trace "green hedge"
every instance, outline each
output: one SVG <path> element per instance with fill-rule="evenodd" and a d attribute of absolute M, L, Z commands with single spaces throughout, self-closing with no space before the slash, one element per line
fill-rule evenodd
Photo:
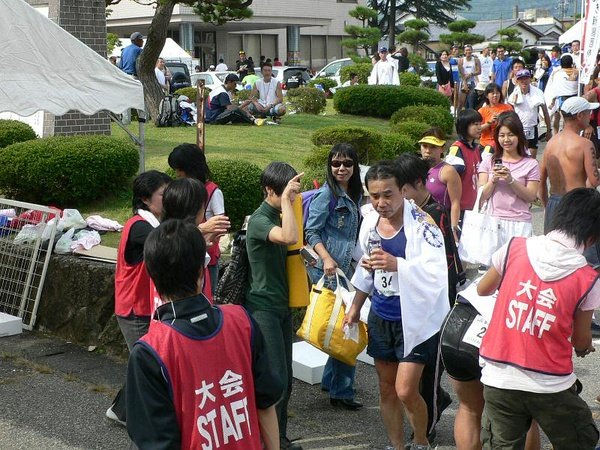
<path fill-rule="evenodd" d="M 366 127 L 350 126 L 332 126 L 319 129 L 314 132 L 311 138 L 313 144 L 317 146 L 332 146 L 339 143 L 348 143 L 352 144 L 358 153 L 359 161 L 363 164 L 367 164 L 372 163 L 380 159 L 381 155 L 382 136 L 379 132 Z"/>
<path fill-rule="evenodd" d="M 317 169 L 319 168 L 326 167 L 329 153 L 331 149 L 332 145 L 315 145 L 311 150 L 304 160 L 304 167 Z"/>
<path fill-rule="evenodd" d="M 137 172 L 139 159 L 137 147 L 130 142 L 106 136 L 75 136 L 73 137 L 52 137 L 14 144 L 0 150 L 0 188 L 6 194 L 20 200 L 44 204 L 54 204 L 61 207 L 72 206 L 79 207 L 87 202 L 100 198 L 129 186 L 131 179 Z"/>
<path fill-rule="evenodd" d="M 419 75 L 415 73 L 409 72 L 403 72 L 399 74 L 400 84 L 400 85 L 404 86 L 408 86 L 419 87 L 421 84 L 421 79 Z"/>
<path fill-rule="evenodd" d="M 326 93 L 326 94 L 330 92 L 329 89 L 337 87 L 337 85 L 336 81 L 330 78 L 324 77 L 320 77 L 312 80 L 308 83 L 309 88 L 310 87 L 316 87 L 317 84 L 320 84 L 323 88 Z"/>
<path fill-rule="evenodd" d="M 453 132 L 454 120 L 452 115 L 449 110 L 443 107 L 435 106 L 420 106 L 410 106 L 404 107 L 395 112 L 390 119 L 390 124 L 394 125 L 395 124 L 408 121 L 425 123 L 431 126 L 436 126 L 449 136 Z"/>
<path fill-rule="evenodd" d="M 311 87 L 305 87 L 303 86 L 298 88 L 288 90 L 287 92 L 288 100 L 292 105 L 296 112 L 316 115 L 321 113 L 325 110 L 326 104 L 326 96 L 324 92 L 318 89 Z"/>
<path fill-rule="evenodd" d="M 315 179 L 321 187 L 326 181 L 326 164 L 324 164 L 320 167 L 305 167 L 304 171 L 304 175 L 301 179 L 301 187 L 302 191 L 311 190 L 315 188 L 313 182 Z"/>
<path fill-rule="evenodd" d="M 10 120 L 0 119 L 0 148 L 2 148 L 15 143 L 36 139 L 37 136 L 31 126 L 23 122 L 16 120 Z"/>
<path fill-rule="evenodd" d="M 382 150 L 381 159 L 393 159 L 402 153 L 413 152 L 417 151 L 416 141 L 409 136 L 397 133 L 392 133 L 390 134 L 383 135 Z"/>
<path fill-rule="evenodd" d="M 260 178 L 262 171 L 259 167 L 254 164 L 245 161 L 222 159 L 216 159 L 209 162 L 213 180 L 223 192 L 225 204 L 226 215 L 230 218 L 232 232 L 241 229 L 245 216 L 253 213 L 256 208 L 260 205 L 263 199 L 262 189 L 260 183 Z"/>
<path fill-rule="evenodd" d="M 405 121 L 396 123 L 391 125 L 392 132 L 408 136 L 416 142 L 421 138 L 424 132 L 432 127 L 427 123 L 419 122 L 410 120 L 412 121 Z"/>
<path fill-rule="evenodd" d="M 359 63 L 347 66 L 342 67 L 340 70 L 340 81 L 342 84 L 349 80 L 350 80 L 350 73 L 355 73 L 358 75 L 360 84 L 368 84 L 368 77 L 370 76 L 373 66 L 370 62 L 368 63 Z"/>
<path fill-rule="evenodd" d="M 403 107 L 415 105 L 427 105 L 444 107 L 449 110 L 449 100 L 439 92 L 426 88 L 406 86 L 364 85 L 357 85 L 338 90 L 334 96 L 334 108 L 341 113 L 377 117 L 389 118 L 394 112 Z"/>

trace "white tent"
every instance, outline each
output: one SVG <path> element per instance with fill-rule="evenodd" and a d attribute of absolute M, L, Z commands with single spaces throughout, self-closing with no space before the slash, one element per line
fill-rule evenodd
<path fill-rule="evenodd" d="M 88 116 L 101 111 L 108 111 L 112 118 L 129 108 L 145 111 L 142 84 L 121 71 L 97 53 L 22 0 L 0 0 L 0 58 L 3 62 L 0 66 L 0 112 L 11 112 L 25 117 L 41 110 L 60 116 L 71 110 L 76 110 Z M 140 138 L 130 135 L 140 147 L 140 168 L 143 169 L 143 125 L 140 121 Z"/>
<path fill-rule="evenodd" d="M 162 49 L 159 56 L 166 61 L 176 61 L 185 63 L 192 72 L 192 57 L 180 46 L 171 38 L 166 38 L 165 44 Z M 120 45 L 119 47 L 115 47 L 109 56 L 115 56 L 120 58 L 122 50 L 127 46 L 131 44 L 131 41 L 127 38 L 119 38 Z M 144 46 L 146 42 L 146 39 L 144 39 Z"/>
<path fill-rule="evenodd" d="M 575 24 L 559 37 L 559 45 L 562 46 L 568 44 L 570 44 L 573 40 L 577 40 L 582 41 L 583 30 L 584 22 L 584 18 Z"/>

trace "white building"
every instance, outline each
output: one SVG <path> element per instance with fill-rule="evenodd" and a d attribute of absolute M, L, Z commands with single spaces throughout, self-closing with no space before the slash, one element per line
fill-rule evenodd
<path fill-rule="evenodd" d="M 300 64 L 317 69 L 323 67 L 327 62 L 347 56 L 341 42 L 345 35 L 344 28 L 345 24 L 360 24 L 347 13 L 356 6 L 365 4 L 366 0 L 297 0 L 293 1 L 271 0 L 254 0 L 251 7 L 254 14 L 252 18 L 237 22 L 229 22 L 222 26 L 217 26 L 202 22 L 200 17 L 196 15 L 191 7 L 180 5 L 175 5 L 167 36 L 172 38 L 198 60 L 204 71 L 211 64 L 216 64 L 221 57 L 229 67 L 233 67 L 238 57 L 239 50 L 244 49 L 247 55 L 252 57 L 257 67 L 261 56 L 272 59 L 277 57 L 283 62 L 296 59 Z M 152 6 L 141 5 L 131 0 L 123 0 L 119 4 L 111 6 L 112 12 L 107 19 L 107 29 L 121 37 L 127 37 L 136 30 L 146 35 L 155 10 Z"/>

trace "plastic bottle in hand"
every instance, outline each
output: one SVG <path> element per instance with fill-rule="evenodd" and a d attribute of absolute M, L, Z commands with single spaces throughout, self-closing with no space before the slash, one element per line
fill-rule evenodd
<path fill-rule="evenodd" d="M 381 237 L 379 235 L 376 229 L 376 227 L 372 227 L 370 230 L 369 234 L 368 243 L 368 248 L 369 256 L 371 255 L 374 249 L 377 249 L 382 247 Z M 376 273 L 381 272 L 381 269 L 376 269 L 375 271 Z"/>

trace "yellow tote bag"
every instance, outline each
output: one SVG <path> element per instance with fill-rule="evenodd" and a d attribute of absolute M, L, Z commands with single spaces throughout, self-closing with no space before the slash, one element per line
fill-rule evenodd
<path fill-rule="evenodd" d="M 317 284 L 313 285 L 310 296 L 310 303 L 308 307 L 302 325 L 296 334 L 312 345 L 333 357 L 349 365 L 354 366 L 358 355 L 367 346 L 367 336 L 366 325 L 362 322 L 358 321 L 358 342 L 351 339 L 346 339 L 342 327 L 345 311 L 342 295 L 342 287 L 340 283 L 340 275 L 345 279 L 350 291 L 355 291 L 339 268 L 336 274 L 337 287 L 335 292 L 328 288 L 324 288 L 325 276 L 321 278 Z"/>
<path fill-rule="evenodd" d="M 289 308 L 295 308 L 306 307 L 309 303 L 309 287 L 307 279 L 307 271 L 299 252 L 300 249 L 303 245 L 303 238 L 302 203 L 302 197 L 298 194 L 293 204 L 294 214 L 297 226 L 299 238 L 296 244 L 288 246 L 288 251 L 286 261 L 286 267 L 289 295 Z"/>

